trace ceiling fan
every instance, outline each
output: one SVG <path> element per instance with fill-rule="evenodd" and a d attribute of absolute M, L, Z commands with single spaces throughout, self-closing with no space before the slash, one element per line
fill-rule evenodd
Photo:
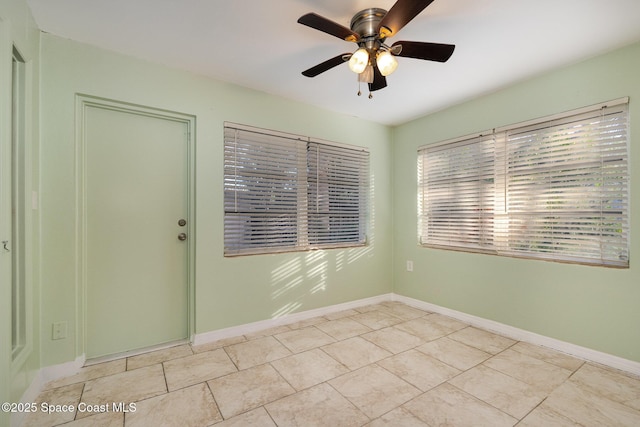
<path fill-rule="evenodd" d="M 407 24 L 435 0 L 398 0 L 388 12 L 380 8 L 369 8 L 361 11 L 354 15 L 348 28 L 314 13 L 308 13 L 299 18 L 297 22 L 347 41 L 356 43 L 359 47 L 355 52 L 342 54 L 325 61 L 302 72 L 305 77 L 314 77 L 345 62 L 349 63 L 349 68 L 358 75 L 358 81 L 368 83 L 371 98 L 371 92 L 387 87 L 386 77 L 397 68 L 396 56 L 441 62 L 446 62 L 452 55 L 456 45 L 410 41 L 398 41 L 389 46 L 384 42 L 387 38 L 395 35 Z"/>

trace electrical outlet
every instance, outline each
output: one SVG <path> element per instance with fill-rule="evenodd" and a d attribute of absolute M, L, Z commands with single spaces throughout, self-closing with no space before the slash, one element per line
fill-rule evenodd
<path fill-rule="evenodd" d="M 413 261 L 411 260 L 407 260 L 406 263 L 406 270 L 409 272 L 413 272 Z"/>
<path fill-rule="evenodd" d="M 52 328 L 52 340 L 57 340 L 67 338 L 68 323 L 67 321 L 63 321 L 61 322 L 57 322 L 53 323 Z"/>

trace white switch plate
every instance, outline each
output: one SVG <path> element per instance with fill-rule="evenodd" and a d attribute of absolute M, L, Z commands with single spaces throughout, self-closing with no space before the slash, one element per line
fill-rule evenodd
<path fill-rule="evenodd" d="M 412 272 L 413 270 L 413 261 L 411 260 L 407 260 L 406 263 L 406 269 L 408 272 Z"/>
<path fill-rule="evenodd" d="M 52 328 L 52 340 L 57 340 L 67 338 L 67 333 L 68 325 L 67 321 L 62 321 L 64 322 L 57 322 L 53 323 Z"/>

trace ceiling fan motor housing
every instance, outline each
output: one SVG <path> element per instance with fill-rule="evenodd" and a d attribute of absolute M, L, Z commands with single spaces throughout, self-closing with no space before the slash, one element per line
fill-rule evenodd
<path fill-rule="evenodd" d="M 357 13 L 351 20 L 350 26 L 351 30 L 360 36 L 360 45 L 370 50 L 375 51 L 380 47 L 380 43 L 384 42 L 384 38 L 380 40 L 378 30 L 380 22 L 387 13 L 386 10 L 379 8 L 368 8 Z"/>

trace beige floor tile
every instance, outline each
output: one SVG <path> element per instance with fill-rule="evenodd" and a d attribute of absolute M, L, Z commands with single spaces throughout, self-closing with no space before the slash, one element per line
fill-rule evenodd
<path fill-rule="evenodd" d="M 411 350 L 385 359 L 376 363 L 423 391 L 426 391 L 458 375 L 461 371 L 425 354 L 415 350 Z"/>
<path fill-rule="evenodd" d="M 124 412 L 105 412 L 86 417 L 63 425 L 65 427 L 122 427 L 124 424 Z"/>
<path fill-rule="evenodd" d="M 424 341 L 416 336 L 394 327 L 386 328 L 364 334 L 361 337 L 392 353 L 397 354 L 416 347 L 422 344 Z"/>
<path fill-rule="evenodd" d="M 279 427 L 299 426 L 304 427 L 311 426 L 318 427 L 325 426 L 329 427 L 344 426 L 360 426 L 368 421 L 367 417 L 351 403 L 330 386 L 324 383 L 276 401 L 266 405 L 266 408 Z"/>
<path fill-rule="evenodd" d="M 182 357 L 193 355 L 190 345 L 185 344 L 142 354 L 127 358 L 127 370 L 131 370 L 147 366 Z"/>
<path fill-rule="evenodd" d="M 331 336 L 337 340 L 342 340 L 372 331 L 372 329 L 350 318 L 340 318 L 342 319 L 332 320 L 316 326 L 319 329 Z"/>
<path fill-rule="evenodd" d="M 229 419 L 215 425 L 215 427 L 246 427 L 250 426 L 261 427 L 276 427 L 276 426 L 271 417 L 263 407 L 260 407 L 250 411 L 230 418 Z"/>
<path fill-rule="evenodd" d="M 496 354 L 515 344 L 516 341 L 490 332 L 472 327 L 467 327 L 451 334 L 448 337 L 452 339 L 463 343 L 488 353 Z"/>
<path fill-rule="evenodd" d="M 356 312 L 360 313 L 364 313 L 374 311 L 378 311 L 382 309 L 382 305 L 380 304 L 369 304 L 367 305 L 354 308 Z"/>
<path fill-rule="evenodd" d="M 420 390 L 381 367 L 374 364 L 362 368 L 329 381 L 329 384 L 355 405 L 370 418 L 376 418 L 406 402 L 420 394 Z"/>
<path fill-rule="evenodd" d="M 639 395 L 633 399 L 629 400 L 624 402 L 624 404 L 636 410 L 640 411 L 640 395 Z"/>
<path fill-rule="evenodd" d="M 210 351 L 247 341 L 245 337 L 241 335 L 241 336 L 227 338 L 204 344 L 198 345 L 199 346 L 192 345 L 192 350 L 194 354 Z"/>
<path fill-rule="evenodd" d="M 60 387 L 66 385 L 82 382 L 123 372 L 126 370 L 126 359 L 121 359 L 83 367 L 77 374 L 52 381 L 45 385 L 44 390 Z"/>
<path fill-rule="evenodd" d="M 640 412 L 623 404 L 609 399 L 593 392 L 572 381 L 567 381 L 550 394 L 541 407 L 558 413 L 581 425 L 597 427 L 604 426 L 640 426 Z"/>
<path fill-rule="evenodd" d="M 487 403 L 519 419 L 525 416 L 545 398 L 548 394 L 512 377 L 484 366 L 479 365 L 450 380 L 449 383 Z"/>
<path fill-rule="evenodd" d="M 430 426 L 481 427 L 495 427 L 512 426 L 516 424 L 518 420 L 482 401 L 449 384 L 445 383 L 428 392 L 423 394 L 404 405 L 406 409 Z"/>
<path fill-rule="evenodd" d="M 285 379 L 297 390 L 301 390 L 334 378 L 345 373 L 349 372 L 349 369 L 319 349 L 315 349 L 301 353 L 277 360 L 271 363 Z"/>
<path fill-rule="evenodd" d="M 206 382 L 196 385 L 141 401 L 136 404 L 136 411 L 125 414 L 126 427 L 167 426 L 207 426 L 223 420 Z"/>
<path fill-rule="evenodd" d="M 272 336 L 268 336 L 224 347 L 225 350 L 238 369 L 245 369 L 259 365 L 288 356 L 292 354 L 287 348 Z"/>
<path fill-rule="evenodd" d="M 88 405 L 110 405 L 121 402 L 127 404 L 162 394 L 167 392 L 166 384 L 162 366 L 158 364 L 150 366 L 88 381 L 85 386 L 82 396 L 81 403 Z M 77 418 L 82 418 L 90 415 L 95 412 L 88 410 L 78 414 Z"/>
<path fill-rule="evenodd" d="M 364 427 L 430 427 L 403 407 L 399 407 L 374 420 Z"/>
<path fill-rule="evenodd" d="M 394 325 L 398 329 L 404 331 L 420 338 L 426 341 L 431 341 L 443 337 L 448 334 L 455 331 L 448 327 L 429 320 L 433 315 L 428 316 L 415 319 Z"/>
<path fill-rule="evenodd" d="M 167 384 L 169 392 L 232 373 L 237 371 L 235 366 L 223 349 L 218 349 L 208 352 L 200 353 L 178 359 L 171 360 L 164 363 L 164 370 Z"/>
<path fill-rule="evenodd" d="M 553 350 L 540 346 L 524 342 L 517 342 L 511 349 L 536 358 L 568 370 L 574 371 L 581 367 L 585 362 L 582 360 L 572 356 Z"/>
<path fill-rule="evenodd" d="M 24 423 L 24 427 L 37 426 L 53 426 L 74 420 L 76 413 L 76 409 L 80 400 L 84 387 L 84 383 L 79 383 L 60 387 L 46 391 L 40 394 L 36 402 L 36 407 L 34 412 L 29 413 L 26 418 Z M 56 410 L 57 405 L 65 406 L 69 408 L 73 407 L 73 410 Z"/>
<path fill-rule="evenodd" d="M 380 310 L 370 310 L 351 317 L 355 321 L 359 322 L 372 329 L 375 330 L 391 326 L 403 322 L 403 320 L 387 312 Z"/>
<path fill-rule="evenodd" d="M 385 302 L 381 304 L 382 310 L 389 312 L 389 313 L 406 321 L 424 316 L 431 313 L 406 305 L 402 303 L 396 302 Z"/>
<path fill-rule="evenodd" d="M 350 369 L 354 370 L 392 355 L 393 354 L 360 337 L 355 337 L 322 347 L 322 350 Z"/>
<path fill-rule="evenodd" d="M 460 370 L 466 370 L 481 363 L 492 356 L 492 355 L 475 348 L 454 340 L 445 337 L 426 343 L 416 348 L 416 349 L 441 361 Z"/>
<path fill-rule="evenodd" d="M 514 350 L 509 349 L 483 362 L 484 365 L 508 375 L 535 387 L 538 389 L 549 393 L 566 380 L 571 375 L 571 371 L 518 352 Z"/>
<path fill-rule="evenodd" d="M 518 427 L 573 427 L 584 427 L 577 423 L 548 408 L 539 407 L 535 409 L 518 423 Z"/>
<path fill-rule="evenodd" d="M 571 376 L 571 381 L 582 387 L 588 388 L 592 392 L 627 405 L 637 410 L 640 410 L 638 403 L 640 400 L 640 379 L 628 376 L 621 372 L 587 363 L 586 363 Z"/>
<path fill-rule="evenodd" d="M 317 326 L 327 322 L 328 321 L 327 317 L 319 316 L 308 319 L 303 320 L 293 323 L 287 325 L 291 330 L 306 328 L 312 326 Z"/>
<path fill-rule="evenodd" d="M 275 335 L 276 334 L 292 330 L 288 325 L 280 325 L 282 326 L 277 326 L 259 331 L 247 334 L 244 335 L 247 340 L 252 340 L 263 337 Z"/>
<path fill-rule="evenodd" d="M 216 379 L 208 382 L 221 413 L 225 419 L 253 409 L 294 393 L 295 391 L 278 373 L 270 364 L 264 364 Z"/>
<path fill-rule="evenodd" d="M 463 329 L 469 326 L 468 324 L 459 320 L 437 313 L 433 313 L 425 317 L 425 319 L 432 323 L 436 324 L 448 331 L 450 333 Z"/>
<path fill-rule="evenodd" d="M 273 336 L 294 353 L 299 353 L 331 343 L 335 342 L 335 339 L 315 327 L 306 327 L 308 328 L 299 329 L 277 334 Z"/>
<path fill-rule="evenodd" d="M 345 310 L 337 312 L 324 315 L 328 320 L 335 320 L 360 314 L 361 313 L 357 311 L 352 309 L 348 309 L 350 310 Z"/>

